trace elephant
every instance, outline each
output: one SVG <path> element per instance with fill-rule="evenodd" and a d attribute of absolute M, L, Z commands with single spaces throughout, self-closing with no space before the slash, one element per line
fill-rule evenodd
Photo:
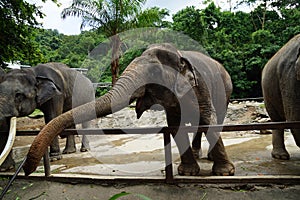
<path fill-rule="evenodd" d="M 91 102 L 73 109 L 65 113 L 54 119 L 42 129 L 40 133 L 33 142 L 28 153 L 23 169 L 27 176 L 34 171 L 42 157 L 43 151 L 50 144 L 52 139 L 64 129 L 74 123 L 74 118 L 78 121 L 92 120 L 95 116 L 99 118 L 120 110 L 126 107 L 135 101 L 137 117 L 140 117 L 143 113 L 153 105 L 159 105 L 163 107 L 166 114 L 168 126 L 176 127 L 178 130 L 171 133 L 179 150 L 181 161 L 178 170 L 178 175 L 200 175 L 200 168 L 193 154 L 193 150 L 200 150 L 201 132 L 193 138 L 192 149 L 191 147 L 188 135 L 182 132 L 182 128 L 187 122 L 193 125 L 206 124 L 204 125 L 215 124 L 224 120 L 228 103 L 232 90 L 231 78 L 225 69 L 221 64 L 209 57 L 199 52 L 193 51 L 180 51 L 172 44 L 168 43 L 150 44 L 140 56 L 135 58 L 126 68 L 112 89 L 102 96 Z M 234 175 L 235 169 L 227 154 L 220 134 L 216 132 L 210 131 L 205 134 L 212 148 L 211 151 L 214 162 L 212 169 L 212 173 L 218 175 Z M 197 126 L 192 127 L 196 127 L 195 132 L 198 130 Z"/>
<path fill-rule="evenodd" d="M 45 123 L 48 123 L 50 120 L 74 107 L 94 100 L 95 96 L 93 86 L 90 80 L 82 74 L 64 64 L 52 62 L 53 63 L 40 64 L 31 68 L 12 70 L 2 76 L 0 86 L 0 121 L 4 121 L 9 118 L 14 116 L 19 117 L 26 116 L 32 113 L 37 108 L 41 110 L 44 114 Z M 50 159 L 53 160 L 62 158 L 60 150 L 58 137 L 56 137 L 50 147 Z M 62 153 L 72 153 L 76 151 L 74 134 L 67 137 L 66 146 Z M 83 136 L 82 141 L 81 152 L 87 151 L 89 147 L 86 136 Z M 90 122 L 86 122 L 81 125 L 84 127 L 90 127 Z"/>
<path fill-rule="evenodd" d="M 266 109 L 270 117 L 271 121 L 275 122 L 288 121 L 300 121 L 300 45 L 300 33 L 288 41 L 267 63 L 264 67 L 262 73 L 262 90 Z M 291 158 L 285 147 L 284 140 L 284 129 L 272 130 L 272 142 L 273 148 L 271 154 L 273 158 L 278 159 L 287 160 Z M 291 131 L 297 146 L 300 147 L 300 129 L 291 129 Z"/>

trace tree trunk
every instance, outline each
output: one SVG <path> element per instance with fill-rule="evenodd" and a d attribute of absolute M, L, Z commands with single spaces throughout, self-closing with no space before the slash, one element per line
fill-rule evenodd
<path fill-rule="evenodd" d="M 111 42 L 112 46 L 112 50 L 111 67 L 112 81 L 112 85 L 114 86 L 119 76 L 119 62 L 120 48 L 121 42 L 119 36 L 119 35 L 115 34 L 117 35 L 112 36 Z"/>

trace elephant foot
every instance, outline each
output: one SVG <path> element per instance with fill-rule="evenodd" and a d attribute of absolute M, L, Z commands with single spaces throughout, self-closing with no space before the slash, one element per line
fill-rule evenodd
<path fill-rule="evenodd" d="M 80 149 L 80 152 L 86 152 L 90 149 L 82 146 Z"/>
<path fill-rule="evenodd" d="M 228 161 L 229 162 L 223 163 L 217 163 L 215 162 L 213 166 L 212 171 L 213 175 L 222 176 L 233 176 L 235 172 L 235 168 L 233 164 L 232 163 Z"/>
<path fill-rule="evenodd" d="M 49 158 L 51 162 L 52 162 L 56 160 L 61 160 L 62 158 L 62 157 L 61 153 L 52 153 L 54 152 L 50 153 Z"/>
<path fill-rule="evenodd" d="M 290 156 L 288 152 L 286 152 L 288 151 L 282 148 L 273 148 L 272 152 L 271 154 L 273 158 L 278 159 L 285 160 L 289 160 L 290 158 Z"/>
<path fill-rule="evenodd" d="M 198 164 L 196 163 L 191 164 L 187 164 L 181 163 L 178 167 L 178 173 L 179 175 L 190 176 L 196 176 L 200 174 L 200 168 Z"/>
<path fill-rule="evenodd" d="M 76 152 L 76 148 L 74 147 L 70 148 L 65 148 L 62 153 L 64 154 L 68 154 L 75 153 Z"/>
<path fill-rule="evenodd" d="M 202 155 L 201 149 L 193 148 L 192 149 L 193 157 L 196 159 L 200 159 Z"/>

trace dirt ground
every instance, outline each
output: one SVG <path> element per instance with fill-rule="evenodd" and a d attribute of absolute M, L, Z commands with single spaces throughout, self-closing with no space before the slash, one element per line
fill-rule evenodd
<path fill-rule="evenodd" d="M 222 199 L 223 200 L 260 200 L 288 199 L 290 200 L 299 199 L 300 191 L 300 185 L 269 185 L 265 186 L 255 185 L 244 185 L 240 186 L 230 185 L 217 185 L 181 184 L 172 185 L 168 184 L 138 184 L 134 185 L 124 184 L 102 185 L 91 184 L 61 183 L 57 182 L 24 180 L 17 179 L 3 199 L 10 200 L 16 199 L 29 200 L 37 199 L 42 200 L 46 199 L 49 200 L 104 200 L 115 199 L 116 195 L 121 194 L 129 194 L 117 199 L 138 200 L 165 200 L 167 199 L 182 200 L 186 199 L 191 200 L 207 200 L 211 199 L 216 200 Z M 1 187 L 6 182 L 2 180 L 0 181 Z"/>
<path fill-rule="evenodd" d="M 8 192 L 3 199 L 72 199 L 76 200 L 95 199 L 103 200 L 108 199 L 115 199 L 119 196 L 123 196 L 117 199 L 177 199 L 257 199 L 299 199 L 300 195 L 300 182 L 295 184 L 193 184 L 183 183 L 171 185 L 162 183 L 144 183 L 126 184 L 122 183 L 106 184 L 96 184 L 90 183 L 86 184 L 75 182 L 66 183 L 27 179 L 17 179 L 10 188 Z M 275 160 L 270 157 L 271 134 L 261 134 L 251 131 L 246 132 L 222 133 L 222 137 L 227 144 L 226 149 L 229 155 L 236 167 L 236 176 L 248 176 L 283 175 L 300 176 L 300 156 L 299 151 L 293 143 L 286 146 L 291 154 L 291 160 L 287 161 L 281 161 Z M 102 152 L 101 162 L 93 157 L 89 157 L 87 153 L 76 152 L 75 154 L 64 155 L 64 159 L 50 163 L 54 168 L 52 173 L 61 175 L 76 174 L 86 174 L 87 169 L 91 170 L 87 174 L 113 175 L 125 175 L 114 163 L 132 168 L 134 170 L 141 171 L 148 176 L 155 176 L 159 175 L 160 171 L 156 172 L 146 173 L 147 166 L 130 165 L 125 163 L 137 162 L 141 160 L 147 164 L 154 163 L 161 158 L 146 152 L 128 152 L 128 155 L 109 155 L 115 153 L 109 153 Z M 232 104 L 225 121 L 226 124 L 240 124 L 267 121 L 261 108 L 261 104 L 257 105 L 250 104 Z M 26 117 L 24 118 L 19 118 L 17 123 L 19 130 L 40 130 L 44 125 L 43 119 L 33 119 Z M 35 137 L 17 137 L 14 146 L 17 152 L 19 147 L 29 147 Z M 202 157 L 201 162 L 202 175 L 208 176 L 212 164 Z M 117 138 L 119 139 L 109 141 L 115 145 L 121 145 L 131 140 L 127 138 Z M 0 174 L 0 189 L 3 189 L 8 181 L 7 177 Z M 15 159 L 19 162 L 24 158 L 24 152 L 15 154 Z M 101 166 L 106 162 L 110 164 L 108 170 L 102 170 Z M 179 161 L 177 159 L 174 163 L 174 173 Z M 242 143 L 232 143 L 230 142 L 241 139 Z M 157 149 L 150 152 L 162 153 Z M 287 141 L 291 141 L 289 132 L 288 135 Z M 65 141 L 63 139 L 60 144 L 63 146 Z M 105 125 L 105 119 L 100 122 Z M 111 121 L 106 125 L 111 127 Z M 79 137 L 77 139 L 78 145 L 80 142 Z M 133 174 L 139 177 L 140 174 Z M 124 121 L 129 121 L 126 117 Z M 117 116 L 118 119 L 123 117 Z M 91 168 L 95 165 L 95 169 Z"/>

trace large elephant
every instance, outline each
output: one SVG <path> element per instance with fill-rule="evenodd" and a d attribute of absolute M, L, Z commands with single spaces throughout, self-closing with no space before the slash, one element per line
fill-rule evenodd
<path fill-rule="evenodd" d="M 44 114 L 45 123 L 48 123 L 52 119 L 61 114 L 77 106 L 94 100 L 94 90 L 91 81 L 79 72 L 61 63 L 49 63 L 45 64 L 40 64 L 34 67 L 26 69 L 19 69 L 13 70 L 2 76 L 0 86 L 0 121 L 6 121 L 6 119 L 14 116 L 19 117 L 26 116 L 32 113 L 37 108 L 41 110 Z M 50 159 L 61 159 L 61 155 L 58 138 L 56 137 L 50 147 Z M 76 151 L 74 135 L 72 135 L 67 137 L 66 146 L 62 153 L 72 153 Z M 86 136 L 84 136 L 82 142 L 81 151 L 87 151 L 88 147 L 88 142 Z M 85 122 L 82 127 L 90 127 L 90 122 Z"/>
<path fill-rule="evenodd" d="M 141 56 L 134 59 L 124 71 L 113 88 L 106 94 L 99 98 L 95 101 L 76 108 L 52 120 L 41 132 L 36 138 L 31 147 L 27 155 L 27 159 L 23 167 L 27 176 L 35 170 L 44 152 L 42 151 L 50 144 L 52 139 L 63 130 L 74 123 L 74 118 L 77 121 L 84 121 L 89 120 L 95 117 L 95 111 L 97 117 L 102 117 L 125 107 L 136 100 L 136 111 L 138 118 L 146 110 L 155 104 L 159 104 L 164 108 L 166 113 L 168 126 L 174 126 L 179 128 L 172 133 L 180 153 L 181 158 L 181 162 L 178 168 L 179 175 L 199 175 L 200 168 L 193 154 L 187 134 L 181 132 L 181 128 L 179 126 L 189 122 L 193 125 L 204 124 L 216 124 L 223 121 L 225 115 L 229 97 L 232 90 L 232 85 L 230 77 L 221 64 L 199 52 L 187 51 L 180 51 L 170 44 L 153 44 L 146 49 Z M 215 175 L 233 175 L 235 170 L 234 165 L 230 162 L 219 134 L 210 131 L 206 135 L 212 148 L 211 151 L 214 162 L 212 170 Z M 200 134 L 194 138 L 193 145 L 194 151 L 200 149 L 201 138 Z"/>
<path fill-rule="evenodd" d="M 300 121 L 300 34 L 295 36 L 276 53 L 266 64 L 262 72 L 262 88 L 266 109 L 272 121 L 276 122 L 285 121 Z M 272 130 L 272 141 L 273 149 L 271 154 L 273 158 L 286 160 L 290 158 L 290 156 L 285 147 L 284 140 L 284 130 Z M 300 147 L 300 129 L 292 129 L 291 131 L 298 147 Z"/>

